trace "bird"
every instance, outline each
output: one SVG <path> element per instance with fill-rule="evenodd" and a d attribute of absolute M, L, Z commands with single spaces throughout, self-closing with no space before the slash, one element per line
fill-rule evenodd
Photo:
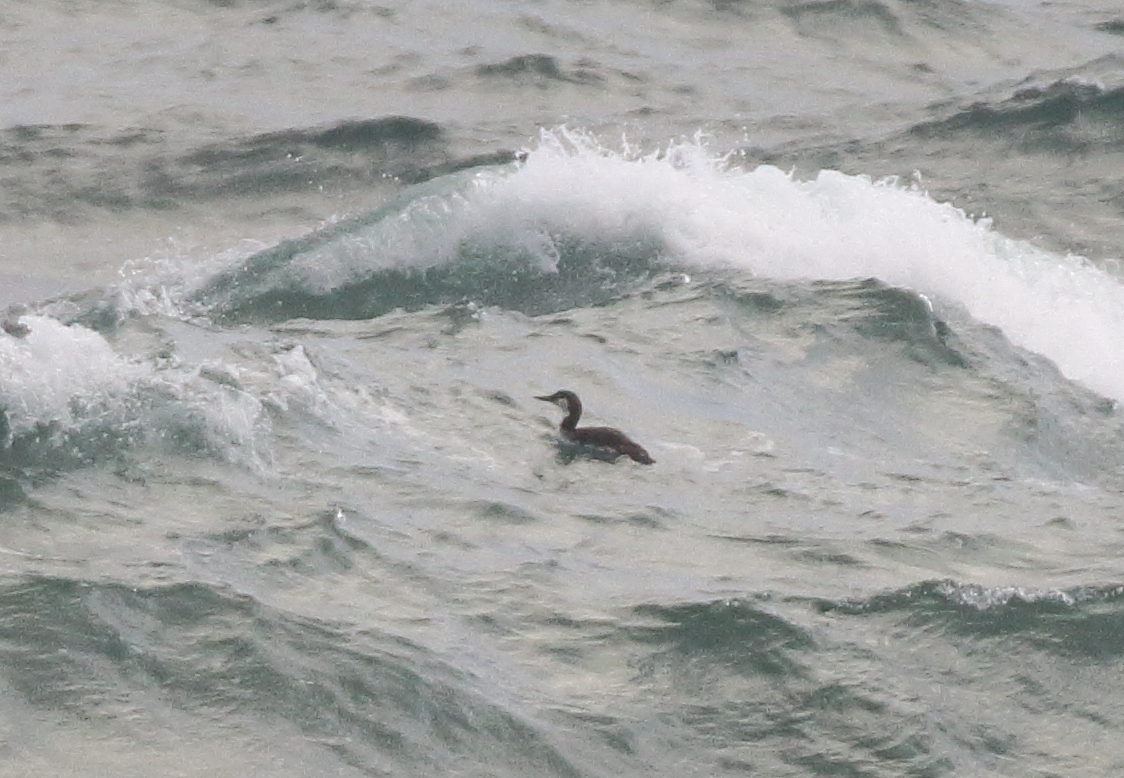
<path fill-rule="evenodd" d="M 616 453 L 612 456 L 614 460 L 621 455 L 626 455 L 636 462 L 647 465 L 655 462 L 644 448 L 632 440 L 619 430 L 607 427 L 588 427 L 578 428 L 577 424 L 582 414 L 582 403 L 575 392 L 568 390 L 560 390 L 550 395 L 534 397 L 537 399 L 556 404 L 568 413 L 560 425 L 561 436 L 566 440 L 575 444 L 609 450 Z"/>

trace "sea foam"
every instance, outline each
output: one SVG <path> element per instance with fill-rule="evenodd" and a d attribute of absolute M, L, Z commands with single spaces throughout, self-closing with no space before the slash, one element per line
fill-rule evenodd
<path fill-rule="evenodd" d="M 937 202 L 913 182 L 856 176 L 825 170 L 807 181 L 767 164 L 750 169 L 728 155 L 713 153 L 700 138 L 677 141 L 653 152 L 631 148 L 626 141 L 611 149 L 584 132 L 547 130 L 519 164 L 466 171 L 410 189 L 380 210 L 253 256 L 222 283 L 201 286 L 206 304 L 235 309 L 256 295 L 268 303 L 279 293 L 330 294 L 349 285 L 376 284 L 351 297 L 362 301 L 377 286 L 378 273 L 388 269 L 423 275 L 435 268 L 491 262 L 490 272 L 468 273 L 456 292 L 483 297 L 502 279 L 525 270 L 549 275 L 559 271 L 561 257 L 578 245 L 591 256 L 653 257 L 657 263 L 682 269 L 737 270 L 780 281 L 874 279 L 924 295 L 941 306 L 961 308 L 978 321 L 1000 328 L 1012 343 L 1050 358 L 1065 375 L 1110 398 L 1124 400 L 1124 350 L 1117 335 L 1124 330 L 1124 287 L 1116 277 L 1080 257 L 1057 254 L 1001 235 L 988 219 L 976 219 L 950 204 Z M 321 307 L 335 316 L 367 318 L 379 312 L 361 307 L 348 313 L 342 301 Z M 587 274 L 598 284 L 619 271 L 607 265 Z"/>
<path fill-rule="evenodd" d="M 1066 376 L 1112 398 L 1124 400 L 1124 350 L 1118 334 L 1124 330 L 1124 287 L 1117 278 L 1080 257 L 1056 254 L 999 234 L 988 219 L 975 219 L 949 204 L 937 202 L 917 186 L 826 170 L 807 181 L 769 165 L 748 170 L 731 164 L 727 156 L 712 154 L 699 139 L 680 142 L 654 153 L 609 150 L 584 134 L 558 130 L 545 133 L 517 172 L 482 195 L 507 225 L 519 220 L 547 234 L 559 229 L 598 237 L 643 229 L 657 231 L 673 262 L 709 268 L 733 267 L 778 280 L 837 280 L 873 278 L 932 297 L 947 305 L 961 306 L 975 319 L 1000 328 L 1013 343 L 1052 359 Z"/>
<path fill-rule="evenodd" d="M 11 433 L 17 435 L 38 425 L 58 424 L 67 428 L 107 411 L 107 403 L 128 394 L 134 383 L 148 374 L 147 367 L 121 358 L 100 334 L 78 325 L 65 325 L 50 317 L 26 315 L 19 322 L 28 328 L 27 336 L 20 338 L 0 334 L 0 407 L 6 412 Z"/>

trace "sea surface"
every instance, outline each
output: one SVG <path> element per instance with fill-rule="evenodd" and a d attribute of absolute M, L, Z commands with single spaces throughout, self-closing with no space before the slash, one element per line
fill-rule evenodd
<path fill-rule="evenodd" d="M 1116 0 L 384 0 L 45 0 L 0 8 L 0 778 L 590 777 L 1075 778 L 1124 775 L 1124 7 Z M 580 393 L 589 423 L 621 427 L 653 455 L 650 467 L 561 442 L 559 409 L 534 398 L 563 388 Z"/>

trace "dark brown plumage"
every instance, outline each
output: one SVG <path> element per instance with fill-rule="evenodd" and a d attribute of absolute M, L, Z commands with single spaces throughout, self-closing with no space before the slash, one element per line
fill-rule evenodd
<path fill-rule="evenodd" d="M 626 455 L 635 461 L 644 464 L 654 464 L 653 460 L 645 449 L 617 429 L 606 427 L 590 427 L 578 428 L 577 424 L 582 414 L 582 403 L 574 392 L 567 390 L 560 390 L 549 396 L 536 396 L 537 399 L 553 403 L 567 411 L 567 415 L 561 423 L 560 430 L 564 439 L 573 443 L 615 451 L 619 455 Z"/>

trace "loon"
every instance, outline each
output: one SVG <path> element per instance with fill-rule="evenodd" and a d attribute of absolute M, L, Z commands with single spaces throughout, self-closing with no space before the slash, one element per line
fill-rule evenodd
<path fill-rule="evenodd" d="M 578 428 L 577 424 L 582 414 L 582 403 L 574 392 L 567 390 L 560 390 L 551 395 L 534 398 L 553 403 L 567 411 L 567 415 L 561 423 L 560 430 L 564 439 L 573 443 L 615 451 L 617 456 L 626 455 L 635 461 L 644 464 L 654 464 L 653 460 L 645 449 L 617 429 L 606 427 L 588 427 Z"/>

